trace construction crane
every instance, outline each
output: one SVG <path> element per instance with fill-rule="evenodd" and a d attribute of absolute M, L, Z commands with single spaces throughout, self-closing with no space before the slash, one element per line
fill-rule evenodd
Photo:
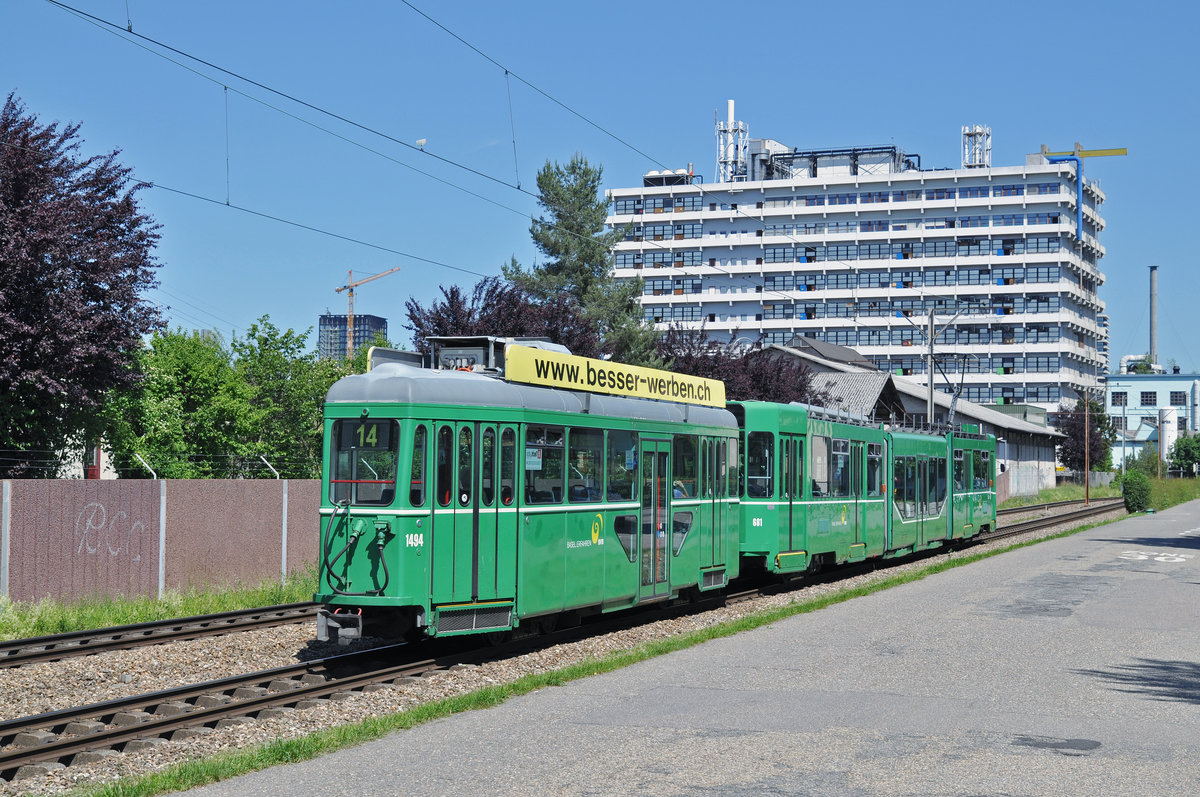
<path fill-rule="evenodd" d="M 1083 207 L 1083 190 L 1084 186 L 1083 157 L 1124 156 L 1128 154 L 1127 148 L 1117 148 L 1086 150 L 1076 141 L 1074 150 L 1070 152 L 1050 152 L 1044 144 L 1041 148 L 1041 154 L 1051 163 L 1061 163 L 1073 160 L 1077 167 L 1076 179 L 1077 187 L 1076 212 L 1076 236 L 1079 243 L 1081 258 L 1084 248 Z M 1085 424 L 1084 431 L 1085 506 L 1090 505 L 1090 397 L 1089 386 L 1085 386 L 1083 399 Z"/>
<path fill-rule="evenodd" d="M 354 352 L 353 340 L 354 336 L 354 291 L 355 287 L 391 274 L 397 271 L 402 267 L 395 267 L 386 271 L 355 281 L 353 279 L 353 270 L 349 271 L 347 284 L 334 289 L 338 292 L 348 291 L 348 302 L 346 348 L 346 360 L 352 359 Z"/>

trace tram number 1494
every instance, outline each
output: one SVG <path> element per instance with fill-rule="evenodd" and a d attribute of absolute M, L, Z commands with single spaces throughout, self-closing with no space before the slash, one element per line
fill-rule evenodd
<path fill-rule="evenodd" d="M 424 541 L 424 537 L 423 533 L 408 533 L 406 536 L 406 543 L 407 547 L 423 547 Z"/>

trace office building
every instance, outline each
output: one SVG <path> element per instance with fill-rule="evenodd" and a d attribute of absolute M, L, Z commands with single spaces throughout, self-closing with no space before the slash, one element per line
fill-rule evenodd
<path fill-rule="evenodd" d="M 347 351 L 347 314 L 327 314 L 319 316 L 318 333 L 318 355 L 322 358 L 345 358 Z M 363 346 L 370 346 L 374 341 L 377 333 L 387 337 L 387 319 L 378 316 L 354 314 L 353 346 L 356 351 Z"/>
<path fill-rule="evenodd" d="M 1099 297 L 1103 192 L 1094 180 L 1076 185 L 1076 160 L 1057 161 L 1037 152 L 1020 165 L 992 167 L 990 128 L 963 128 L 963 156 L 960 168 L 927 168 L 918 156 L 892 146 L 800 150 L 770 139 L 750 139 L 746 124 L 734 120 L 731 102 L 727 120 L 717 123 L 718 153 L 715 179 L 706 181 L 689 169 L 648 172 L 639 187 L 609 189 L 610 226 L 629 230 L 613 251 L 617 278 L 644 278 L 643 313 L 662 330 L 671 324 L 704 329 L 715 339 L 787 344 L 798 335 L 852 348 L 883 371 L 928 379 L 926 333 L 932 313 L 936 323 L 937 389 L 977 403 L 1030 404 L 1052 410 L 1098 385 L 1107 361 L 1107 319 Z"/>

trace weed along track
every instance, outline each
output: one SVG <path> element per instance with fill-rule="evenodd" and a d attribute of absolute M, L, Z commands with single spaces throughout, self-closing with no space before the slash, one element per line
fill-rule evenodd
<path fill-rule="evenodd" d="M 202 615 L 0 642 L 0 669 L 109 651 L 231 633 L 235 632 L 310 621 L 315 617 L 316 603 L 304 602 Z"/>

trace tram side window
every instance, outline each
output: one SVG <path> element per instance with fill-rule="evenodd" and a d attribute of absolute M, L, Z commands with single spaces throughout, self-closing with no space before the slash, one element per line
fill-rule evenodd
<path fill-rule="evenodd" d="M 968 484 L 967 479 L 964 451 L 960 449 L 953 452 L 953 488 L 955 492 L 961 492 L 967 489 Z"/>
<path fill-rule="evenodd" d="M 336 421 L 332 433 L 333 445 L 330 488 L 332 501 L 360 505 L 391 505 L 395 496 L 399 455 L 399 437 L 398 424 L 391 420 L 377 420 L 347 419 Z"/>
<path fill-rule="evenodd" d="M 831 493 L 835 497 L 849 497 L 851 493 L 851 474 L 849 441 L 845 439 L 833 439 Z"/>
<path fill-rule="evenodd" d="M 905 484 L 904 497 L 905 517 L 917 517 L 917 500 L 919 485 L 917 477 L 917 471 L 916 458 L 912 456 L 904 457 Z"/>
<path fill-rule="evenodd" d="M 974 488 L 977 490 L 985 490 L 990 488 L 990 470 L 989 453 L 981 450 L 976 450 L 972 452 L 973 456 L 973 466 Z"/>
<path fill-rule="evenodd" d="M 529 425 L 526 430 L 525 455 L 525 480 L 526 502 L 530 504 L 544 504 L 561 503 L 563 499 L 564 471 L 564 431 L 562 427 L 540 426 Z"/>
<path fill-rule="evenodd" d="M 568 480 L 568 498 L 570 502 L 584 502 L 599 501 L 601 497 L 603 450 L 603 431 L 594 429 L 573 428 L 570 433 Z"/>
<path fill-rule="evenodd" d="M 675 435 L 673 441 L 673 498 L 691 498 L 700 495 L 699 466 L 697 454 L 697 437 L 684 435 Z"/>
<path fill-rule="evenodd" d="M 904 502 L 904 498 L 907 482 L 907 476 L 905 470 L 903 457 L 895 457 L 893 460 L 893 501 L 896 508 L 900 513 L 902 517 L 907 517 L 907 514 Z"/>
<path fill-rule="evenodd" d="M 437 471 L 436 492 L 438 505 L 445 507 L 450 505 L 453 492 L 453 476 L 454 450 L 453 429 L 449 426 L 441 426 L 438 431 L 437 442 Z"/>
<path fill-rule="evenodd" d="M 425 469 L 427 428 L 422 425 L 415 428 L 410 473 L 410 493 L 409 502 L 412 507 L 421 507 L 425 505 L 426 491 L 426 476 Z"/>
<path fill-rule="evenodd" d="M 622 515 L 614 518 L 613 527 L 616 536 L 630 562 L 635 562 L 635 554 L 634 541 L 640 527 L 637 515 Z"/>
<path fill-rule="evenodd" d="M 712 452 L 715 462 L 716 498 L 728 498 L 727 484 L 728 460 L 728 441 L 724 439 L 718 439 L 713 443 Z"/>
<path fill-rule="evenodd" d="M 637 448 L 638 444 L 638 435 L 632 432 L 612 430 L 607 433 L 606 468 L 606 498 L 611 501 L 627 501 L 636 499 L 635 487 L 638 464 Z"/>
<path fill-rule="evenodd" d="M 495 430 L 489 427 L 484 429 L 481 440 L 481 450 L 480 497 L 482 506 L 492 506 L 495 500 L 496 452 Z"/>
<path fill-rule="evenodd" d="M 868 497 L 878 497 L 882 495 L 883 462 L 882 449 L 882 444 L 876 443 L 868 443 L 867 450 L 866 493 Z"/>
<path fill-rule="evenodd" d="M 741 461 L 739 457 L 739 438 L 728 438 L 728 449 L 726 457 L 728 481 L 728 496 L 741 496 L 742 482 L 740 472 Z"/>
<path fill-rule="evenodd" d="M 827 497 L 830 493 L 830 438 L 822 436 L 813 436 L 811 440 L 811 455 L 812 459 L 810 471 L 812 491 L 813 497 Z"/>
<path fill-rule="evenodd" d="M 748 435 L 747 446 L 747 466 L 746 471 L 747 493 L 748 497 L 768 497 L 773 495 L 774 454 L 774 435 L 769 432 L 752 432 Z"/>
<path fill-rule="evenodd" d="M 515 496 L 516 454 L 515 431 L 509 428 L 502 431 L 501 438 L 500 467 L 500 497 L 502 505 L 511 507 Z"/>
<path fill-rule="evenodd" d="M 459 473 L 459 499 L 462 505 L 466 506 L 470 503 L 473 486 L 472 472 L 473 468 L 473 455 L 472 430 L 468 427 L 464 427 L 460 430 L 458 443 Z"/>
<path fill-rule="evenodd" d="M 805 462 L 804 453 L 804 441 L 800 438 L 796 438 L 793 443 L 794 451 L 793 482 L 792 495 L 794 500 L 799 500 L 803 497 L 804 475 L 804 466 Z"/>
<path fill-rule="evenodd" d="M 683 512 L 674 512 L 672 523 L 673 551 L 673 555 L 677 556 L 682 548 L 685 540 L 694 520 L 694 514 L 690 511 Z"/>
<path fill-rule="evenodd" d="M 934 512 L 939 514 L 947 495 L 947 459 L 940 457 L 931 460 L 931 468 L 935 468 L 935 472 L 931 472 L 931 480 L 933 488 L 933 498 L 931 499 L 935 504 Z"/>

